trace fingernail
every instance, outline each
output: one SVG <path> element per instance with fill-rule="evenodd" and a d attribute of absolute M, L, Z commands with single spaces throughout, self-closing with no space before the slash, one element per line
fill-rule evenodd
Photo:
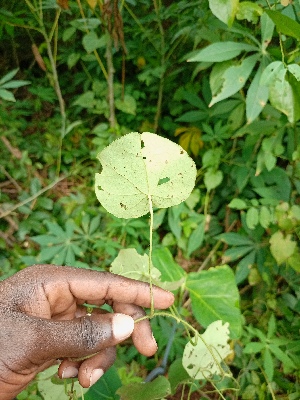
<path fill-rule="evenodd" d="M 158 349 L 158 346 L 155 338 L 152 332 L 152 338 L 155 344 L 157 349 Z"/>
<path fill-rule="evenodd" d="M 101 369 L 96 369 L 92 371 L 90 378 L 90 386 L 94 385 L 102 376 L 104 373 L 105 372 Z"/>
<path fill-rule="evenodd" d="M 65 368 L 63 372 L 62 373 L 62 377 L 63 379 L 77 377 L 78 373 L 78 369 L 74 367 L 70 366 L 66 368 Z"/>
<path fill-rule="evenodd" d="M 134 327 L 134 322 L 133 318 L 127 315 L 123 314 L 115 314 L 113 317 L 112 327 L 114 336 L 117 340 L 123 340 L 130 336 L 133 331 Z"/>

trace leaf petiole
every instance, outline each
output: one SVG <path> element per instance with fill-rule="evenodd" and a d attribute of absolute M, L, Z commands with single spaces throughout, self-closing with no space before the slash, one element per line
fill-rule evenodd
<path fill-rule="evenodd" d="M 150 311 L 150 317 L 151 319 L 154 315 L 154 306 L 153 289 L 152 276 L 151 272 L 152 268 L 152 259 L 153 239 L 153 226 L 154 222 L 153 207 L 151 195 L 149 193 L 148 198 L 149 205 L 150 219 L 150 226 L 149 231 L 150 229 L 149 242 L 149 256 L 148 261 L 149 259 L 148 266 L 149 277 L 150 293 L 151 302 Z"/>

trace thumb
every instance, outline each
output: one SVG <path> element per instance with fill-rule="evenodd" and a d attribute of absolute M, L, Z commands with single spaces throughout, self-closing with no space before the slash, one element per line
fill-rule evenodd
<path fill-rule="evenodd" d="M 37 356 L 45 360 L 45 356 L 49 359 L 71 357 L 69 358 L 81 357 L 95 353 L 105 348 L 113 346 L 127 338 L 132 334 L 134 327 L 134 321 L 132 317 L 124 314 L 114 313 L 116 314 L 97 314 L 74 319 L 70 321 L 61 321 L 43 320 L 39 332 L 39 343 L 36 352 Z"/>

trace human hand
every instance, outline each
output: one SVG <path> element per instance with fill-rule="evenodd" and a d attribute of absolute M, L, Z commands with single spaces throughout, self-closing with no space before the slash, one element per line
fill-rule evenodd
<path fill-rule="evenodd" d="M 62 379 L 78 376 L 79 383 L 84 387 L 90 387 L 113 364 L 115 357 L 115 345 L 132 335 L 133 344 L 142 355 L 151 356 L 156 352 L 157 346 L 148 320 L 144 320 L 134 325 L 134 320 L 144 316 L 143 307 L 150 307 L 151 300 L 148 284 L 105 272 L 50 265 L 36 265 L 25 269 L 0 283 L 0 400 L 10 400 L 24 389 L 37 373 L 56 363 L 58 359 L 63 359 L 57 372 Z M 155 308 L 162 309 L 169 307 L 174 301 L 173 294 L 157 287 L 153 287 L 154 303 Z M 95 309 L 91 315 L 87 315 L 84 303 L 100 306 L 106 303 L 112 307 L 115 313 L 104 313 L 99 309 Z M 77 360 L 89 355 L 94 355 L 82 361 Z"/>

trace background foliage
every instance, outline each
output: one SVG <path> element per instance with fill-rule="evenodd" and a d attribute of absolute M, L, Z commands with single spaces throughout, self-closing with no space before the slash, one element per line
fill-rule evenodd
<path fill-rule="evenodd" d="M 159 346 L 158 354 L 152 359 L 143 358 L 131 347 L 120 347 L 117 364 L 96 386 L 85 394 L 85 399 L 136 398 L 134 389 L 164 358 L 166 348 L 171 344 L 165 367 L 169 378 L 160 377 L 149 390 L 153 398 L 174 398 L 283 399 L 293 400 L 300 397 L 299 379 L 300 361 L 299 319 L 300 305 L 299 277 L 300 265 L 299 243 L 300 221 L 300 153 L 299 130 L 300 108 L 299 2 L 239 2 L 235 0 L 185 1 L 134 0 L 104 2 L 93 0 L 25 0 L 21 2 L 4 0 L 0 9 L 0 40 L 1 56 L 0 97 L 1 154 L 0 177 L 0 271 L 1 280 L 33 263 L 51 263 L 103 270 L 108 268 L 122 247 L 132 247 L 142 254 L 149 244 L 148 216 L 137 219 L 118 219 L 99 207 L 93 188 L 94 174 L 99 168 L 95 155 L 116 138 L 133 131 L 155 132 L 178 143 L 191 154 L 197 166 L 196 186 L 191 196 L 181 205 L 154 212 L 154 264 L 162 273 L 163 281 L 185 281 L 176 292 L 177 311 L 200 331 L 217 318 L 237 324 L 231 333 L 233 354 L 227 361 L 235 379 L 191 382 L 180 362 L 187 339 L 183 327 L 161 317 L 153 319 L 152 324 Z M 49 399 L 54 387 L 66 397 L 59 384 L 45 390 L 42 378 L 17 397 L 21 399 Z M 234 314 L 239 307 L 244 323 Z M 228 290 L 232 295 L 227 304 Z M 216 317 L 207 311 L 212 308 Z M 131 389 L 123 392 L 128 383 Z"/>

